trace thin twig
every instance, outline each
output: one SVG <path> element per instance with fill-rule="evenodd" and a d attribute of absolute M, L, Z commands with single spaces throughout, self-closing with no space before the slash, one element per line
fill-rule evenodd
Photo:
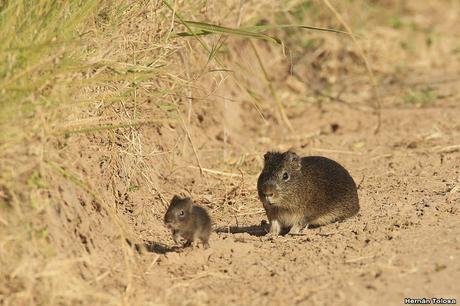
<path fill-rule="evenodd" d="M 150 270 L 159 259 L 160 257 L 160 255 L 157 255 L 156 257 L 152 262 L 147 269 L 146 268 L 145 274 L 148 274 Z"/>
<path fill-rule="evenodd" d="M 460 144 L 458 145 L 452 145 L 441 148 L 436 150 L 437 153 L 452 153 L 460 150 Z"/>
<path fill-rule="evenodd" d="M 319 136 L 321 135 L 321 130 L 318 130 L 308 134 L 302 134 L 288 136 L 284 139 L 289 140 L 303 140 Z"/>
<path fill-rule="evenodd" d="M 244 213 L 235 214 L 238 216 L 248 216 L 252 215 L 265 214 L 265 211 L 263 210 L 259 210 L 259 211 Z"/>
<path fill-rule="evenodd" d="M 341 150 L 327 149 L 317 148 L 313 148 L 310 150 L 321 152 L 333 153 L 344 154 L 361 155 L 363 154 L 361 152 L 357 152 Z"/>
<path fill-rule="evenodd" d="M 242 175 L 235 173 L 223 172 L 221 171 L 204 168 L 200 167 L 201 168 L 194 166 L 191 165 L 187 167 L 191 168 L 200 169 L 200 171 L 209 173 L 219 175 L 233 177 L 239 177 Z"/>
<path fill-rule="evenodd" d="M 373 161 L 381 158 L 386 158 L 393 157 L 394 154 L 392 153 L 386 153 L 388 154 L 383 154 L 376 156 L 370 159 Z"/>

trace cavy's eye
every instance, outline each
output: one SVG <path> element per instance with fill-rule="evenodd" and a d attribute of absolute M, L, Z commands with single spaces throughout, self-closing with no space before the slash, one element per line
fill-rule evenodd
<path fill-rule="evenodd" d="M 286 172 L 284 172 L 282 176 L 282 177 L 284 181 L 288 181 L 289 179 L 289 174 Z"/>
<path fill-rule="evenodd" d="M 182 210 L 177 214 L 180 216 L 184 216 L 184 214 L 185 214 L 183 210 Z"/>

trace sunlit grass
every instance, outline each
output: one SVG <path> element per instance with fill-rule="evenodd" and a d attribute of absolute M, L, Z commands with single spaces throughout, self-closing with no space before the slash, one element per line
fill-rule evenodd
<path fill-rule="evenodd" d="M 17 141 L 33 130 L 26 120 L 37 117 L 37 111 L 52 108 L 57 103 L 62 103 L 67 92 L 67 84 L 62 78 L 69 78 L 68 74 L 80 71 L 84 55 L 81 49 L 81 40 L 85 23 L 97 13 L 100 5 L 99 1 L 20 1 L 4 1 L 1 7 L 0 20 L 0 110 L 0 122 L 2 129 L 1 138 L 2 142 Z"/>

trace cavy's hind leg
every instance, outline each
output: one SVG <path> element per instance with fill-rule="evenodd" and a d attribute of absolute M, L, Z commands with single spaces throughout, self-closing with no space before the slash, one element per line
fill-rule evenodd
<path fill-rule="evenodd" d="M 198 241 L 198 239 L 201 243 L 204 249 L 210 248 L 209 247 L 209 238 L 210 232 L 208 232 L 204 231 L 206 232 L 202 232 L 198 234 L 197 233 L 195 240 Z"/>
<path fill-rule="evenodd" d="M 309 224 L 307 224 L 304 222 L 296 222 L 291 228 L 288 233 L 290 235 L 301 235 L 304 228 Z"/>
<path fill-rule="evenodd" d="M 309 224 L 315 226 L 320 226 L 332 223 L 338 221 L 342 219 L 340 213 L 334 212 L 336 211 L 332 211 L 318 216 L 310 221 Z"/>

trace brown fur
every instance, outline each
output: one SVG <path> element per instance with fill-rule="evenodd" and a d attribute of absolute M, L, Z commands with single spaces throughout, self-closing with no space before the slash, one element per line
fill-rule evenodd
<path fill-rule="evenodd" d="M 193 201 L 189 198 L 181 198 L 177 196 L 174 196 L 166 213 L 164 219 L 165 224 L 171 229 L 174 241 L 178 244 L 184 246 L 189 246 L 198 239 L 200 240 L 205 248 L 209 248 L 209 238 L 211 231 L 211 220 L 207 212 L 204 208 L 194 205 Z"/>
<path fill-rule="evenodd" d="M 265 209 L 270 223 L 270 233 L 279 234 L 282 228 L 290 228 L 290 233 L 294 234 L 298 233 L 307 225 L 321 225 L 345 219 L 356 214 L 359 209 L 359 202 L 355 183 L 346 169 L 335 161 L 327 158 L 318 156 L 300 157 L 291 150 L 283 153 L 275 152 L 269 152 L 265 154 L 265 164 L 258 180 L 258 193 Z"/>

